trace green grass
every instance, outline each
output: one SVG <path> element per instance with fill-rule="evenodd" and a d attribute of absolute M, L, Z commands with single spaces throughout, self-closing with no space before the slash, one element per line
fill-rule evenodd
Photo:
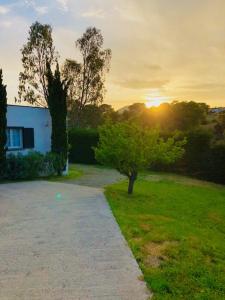
<path fill-rule="evenodd" d="M 62 176 L 51 176 L 43 179 L 50 181 L 64 182 L 62 181 L 64 181 L 76 179 L 83 175 L 83 171 L 82 170 L 77 168 L 76 165 L 72 164 L 69 165 L 69 170 L 68 175 Z"/>
<path fill-rule="evenodd" d="M 83 175 L 83 171 L 80 169 L 75 166 L 77 165 L 71 164 L 69 166 L 69 170 L 68 175 L 62 176 L 55 176 L 57 175 L 52 176 L 35 178 L 29 179 L 24 179 L 6 180 L 0 180 L 0 184 L 18 182 L 22 182 L 40 180 L 45 180 L 55 182 L 64 182 L 68 180 L 73 180 L 78 178 Z"/>
<path fill-rule="evenodd" d="M 166 175 L 155 175 L 143 176 L 136 182 L 133 196 L 127 196 L 127 182 L 123 182 L 107 187 L 105 193 L 114 214 L 143 272 L 145 280 L 154 294 L 154 299 L 195 299 L 214 300 L 225 299 L 225 188 L 220 186 L 176 176 Z"/>

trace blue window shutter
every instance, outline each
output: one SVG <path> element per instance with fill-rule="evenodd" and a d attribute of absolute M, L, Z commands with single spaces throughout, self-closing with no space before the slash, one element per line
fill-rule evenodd
<path fill-rule="evenodd" d="M 23 128 L 23 148 L 26 149 L 33 149 L 34 147 L 34 128 Z"/>

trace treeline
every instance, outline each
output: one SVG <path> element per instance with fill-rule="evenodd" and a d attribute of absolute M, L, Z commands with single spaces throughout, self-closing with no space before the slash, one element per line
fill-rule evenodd
<path fill-rule="evenodd" d="M 71 161 L 85 163 L 95 163 L 94 154 L 92 147 L 96 145 L 98 141 L 98 135 L 97 128 L 109 119 L 114 123 L 125 121 L 135 122 L 150 129 L 156 127 L 160 128 L 161 136 L 168 137 L 176 132 L 178 138 L 186 137 L 185 154 L 179 161 L 169 166 L 158 163 L 154 164 L 153 169 L 163 171 L 175 172 L 219 183 L 225 183 L 225 112 L 217 113 L 212 113 L 208 105 L 191 101 L 192 102 L 181 102 L 165 103 L 157 107 L 147 108 L 143 103 L 136 103 L 117 112 L 113 110 L 111 106 L 105 104 L 98 107 L 86 107 L 87 111 L 82 117 L 82 129 L 70 129 L 70 145 L 71 143 L 70 155 Z"/>

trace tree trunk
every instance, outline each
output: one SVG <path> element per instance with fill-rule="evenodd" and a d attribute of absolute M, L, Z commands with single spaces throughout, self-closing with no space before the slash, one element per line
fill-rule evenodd
<path fill-rule="evenodd" d="M 128 194 L 132 194 L 133 192 L 134 183 L 137 178 L 137 173 L 132 173 L 131 176 L 129 176 L 128 192 Z"/>

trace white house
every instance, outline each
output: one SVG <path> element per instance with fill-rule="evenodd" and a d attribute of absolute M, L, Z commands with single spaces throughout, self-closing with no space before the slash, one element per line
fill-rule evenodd
<path fill-rule="evenodd" d="M 51 149 L 51 119 L 49 111 L 47 108 L 32 107 L 26 106 L 12 105 L 8 105 L 7 110 L 7 152 L 9 153 L 13 151 L 17 153 L 20 152 L 25 155 L 29 150 L 37 151 L 43 153 L 49 152 Z"/>

